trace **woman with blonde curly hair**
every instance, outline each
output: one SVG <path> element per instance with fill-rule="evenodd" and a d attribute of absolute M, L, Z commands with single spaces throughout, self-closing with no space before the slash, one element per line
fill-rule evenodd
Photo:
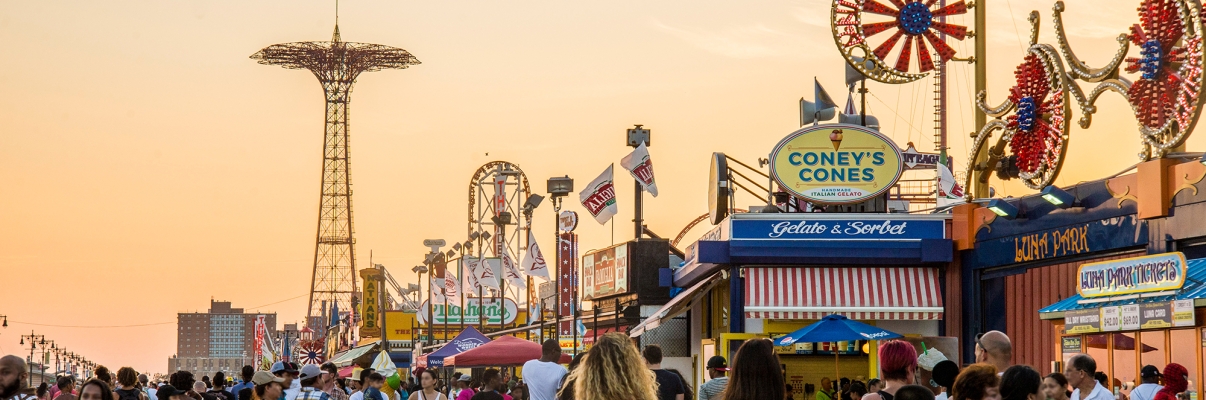
<path fill-rule="evenodd" d="M 612 332 L 600 337 L 577 369 L 572 372 L 567 380 L 573 382 L 574 400 L 657 400 L 657 388 L 651 371 L 646 367 L 636 346 L 626 334 Z"/>

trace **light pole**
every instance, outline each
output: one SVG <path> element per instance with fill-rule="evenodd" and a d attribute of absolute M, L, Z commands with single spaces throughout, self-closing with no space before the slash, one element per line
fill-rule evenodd
<path fill-rule="evenodd" d="M 46 344 L 45 335 L 36 335 L 31 329 L 31 334 L 27 335 L 21 335 L 20 345 L 25 345 L 26 339 L 28 339 L 30 348 L 29 365 L 29 369 L 28 386 L 32 387 L 33 369 L 33 357 L 39 343 L 40 342 L 43 346 Z"/>
<path fill-rule="evenodd" d="M 417 286 L 417 299 L 421 308 L 422 298 L 422 278 L 423 274 L 428 273 L 429 269 L 424 265 L 418 265 L 411 269 L 418 275 L 418 282 L 420 282 Z M 431 311 L 433 306 L 429 300 L 428 302 L 429 314 L 427 318 L 427 329 L 424 329 L 424 333 L 428 335 L 427 345 L 430 345 L 431 327 L 433 323 L 432 319 L 434 314 Z M 417 311 L 421 311 L 421 309 Z"/>
<path fill-rule="evenodd" d="M 561 317 L 560 313 L 561 303 L 561 289 L 559 286 L 561 270 L 560 250 L 561 246 L 560 223 L 559 223 L 562 201 L 569 193 L 573 192 L 573 179 L 567 176 L 561 177 L 552 177 L 547 180 L 547 190 L 550 196 L 554 211 L 554 226 L 555 246 L 554 250 L 556 269 L 556 274 L 552 282 L 556 293 L 555 297 L 556 301 L 554 308 L 555 322 L 554 324 L 555 338 L 560 339 L 560 331 L 559 326 Z"/>
<path fill-rule="evenodd" d="M 640 181 L 634 178 L 635 188 L 634 216 L 635 232 L 635 239 L 641 239 L 643 235 L 643 187 Z M 647 146 L 651 145 L 651 130 L 643 128 L 641 124 L 636 124 L 634 128 L 626 129 L 627 139 L 627 143 L 630 147 L 637 148 L 643 143 Z"/>
<path fill-rule="evenodd" d="M 524 249 L 525 253 L 531 249 L 531 222 L 534 211 L 542 202 L 544 197 L 538 194 L 532 194 L 526 200 L 522 210 L 524 214 L 527 226 L 523 228 L 529 232 L 524 239 L 526 245 Z M 529 324 L 531 319 L 533 283 L 530 274 L 526 279 L 525 307 L 528 309 L 528 320 L 523 323 Z M 531 340 L 530 329 L 525 331 L 526 338 Z"/>

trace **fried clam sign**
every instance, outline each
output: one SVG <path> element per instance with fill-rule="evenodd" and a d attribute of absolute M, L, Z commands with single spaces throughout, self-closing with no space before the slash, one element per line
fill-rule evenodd
<path fill-rule="evenodd" d="M 780 142 L 771 153 L 772 176 L 785 189 L 809 202 L 821 204 L 841 204 L 862 202 L 882 194 L 898 181 L 903 170 L 901 151 L 892 140 L 876 132 L 861 126 L 842 124 L 830 124 L 804 128 L 789 135 Z"/>

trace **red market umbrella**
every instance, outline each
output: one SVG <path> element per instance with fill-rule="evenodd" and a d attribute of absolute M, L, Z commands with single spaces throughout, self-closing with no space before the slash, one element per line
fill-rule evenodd
<path fill-rule="evenodd" d="M 1107 344 L 1111 340 L 1113 340 L 1114 350 L 1135 350 L 1135 338 L 1119 333 L 1112 334 L 1106 334 L 1088 335 L 1085 342 L 1086 347 L 1104 349 L 1108 348 Z M 1148 345 L 1143 344 L 1142 352 L 1147 353 L 1158 349 Z M 1108 340 L 1107 337 L 1112 339 Z"/>
<path fill-rule="evenodd" d="M 539 359 L 543 353 L 541 344 L 510 336 L 502 336 L 488 343 L 444 359 L 445 366 L 454 366 L 458 368 L 463 368 L 497 366 L 519 366 L 530 360 Z M 563 353 L 559 362 L 563 364 L 569 363 L 573 357 Z"/>
<path fill-rule="evenodd" d="M 338 370 L 338 374 L 339 378 L 348 378 L 352 376 L 353 371 L 356 366 L 354 365 L 349 365 Z"/>

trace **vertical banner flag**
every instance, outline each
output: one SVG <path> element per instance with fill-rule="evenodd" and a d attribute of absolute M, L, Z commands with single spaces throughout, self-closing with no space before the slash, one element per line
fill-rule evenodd
<path fill-rule="evenodd" d="M 501 272 L 501 262 L 499 258 L 486 258 L 479 264 L 477 269 L 478 274 L 477 279 L 480 286 L 484 288 L 491 288 L 496 290 L 500 290 L 499 275 Z"/>
<path fill-rule="evenodd" d="M 513 287 L 520 289 L 526 289 L 526 280 L 523 275 L 511 254 L 509 248 L 504 251 L 502 259 L 502 273 L 507 282 L 513 285 Z"/>
<path fill-rule="evenodd" d="M 254 331 L 253 348 L 255 353 L 254 358 L 256 360 L 263 360 L 263 349 L 265 333 L 265 315 L 257 315 L 254 321 Z"/>
<path fill-rule="evenodd" d="M 535 236 L 529 228 L 528 235 L 528 247 L 521 266 L 523 271 L 529 276 L 542 278 L 549 281 L 550 277 L 548 267 L 535 239 Z"/>
<path fill-rule="evenodd" d="M 458 286 L 458 281 L 451 271 L 445 271 L 444 288 L 444 292 L 448 302 L 459 305 L 463 301 Z"/>
<path fill-rule="evenodd" d="M 481 258 L 465 258 L 464 261 L 465 270 L 464 274 L 465 280 L 463 288 L 466 293 L 477 294 L 481 287 L 478 277 L 482 262 Z"/>
<path fill-rule="evenodd" d="M 557 305 L 558 315 L 563 318 L 573 316 L 575 311 L 575 298 L 576 292 L 575 285 L 577 281 L 577 234 L 571 233 L 561 233 L 558 248 L 560 259 L 560 264 L 557 271 L 558 275 L 557 286 L 559 293 L 560 304 Z M 558 330 L 561 336 L 567 337 L 572 335 L 573 323 L 571 319 L 567 321 L 559 321 Z"/>
<path fill-rule="evenodd" d="M 634 151 L 620 161 L 621 166 L 630 172 L 633 177 L 638 181 L 643 189 L 648 192 L 655 198 L 658 194 L 652 164 L 648 150 L 643 141 Z"/>
<path fill-rule="evenodd" d="M 362 300 L 361 307 L 362 323 L 360 327 L 360 337 L 380 337 L 379 317 L 378 308 L 381 301 L 378 283 L 379 270 L 372 268 L 361 269 L 360 274 L 363 282 L 362 291 Z"/>
<path fill-rule="evenodd" d="M 939 207 L 951 204 L 961 203 L 964 195 L 964 190 L 957 184 L 953 175 L 946 165 L 938 162 L 937 166 L 939 181 L 937 197 L 937 204 Z"/>
<path fill-rule="evenodd" d="M 617 209 L 616 198 L 613 183 L 613 174 L 614 164 L 608 167 L 602 174 L 587 185 L 583 191 L 579 193 L 580 201 L 587 210 L 600 224 L 604 224 L 617 213 Z"/>

